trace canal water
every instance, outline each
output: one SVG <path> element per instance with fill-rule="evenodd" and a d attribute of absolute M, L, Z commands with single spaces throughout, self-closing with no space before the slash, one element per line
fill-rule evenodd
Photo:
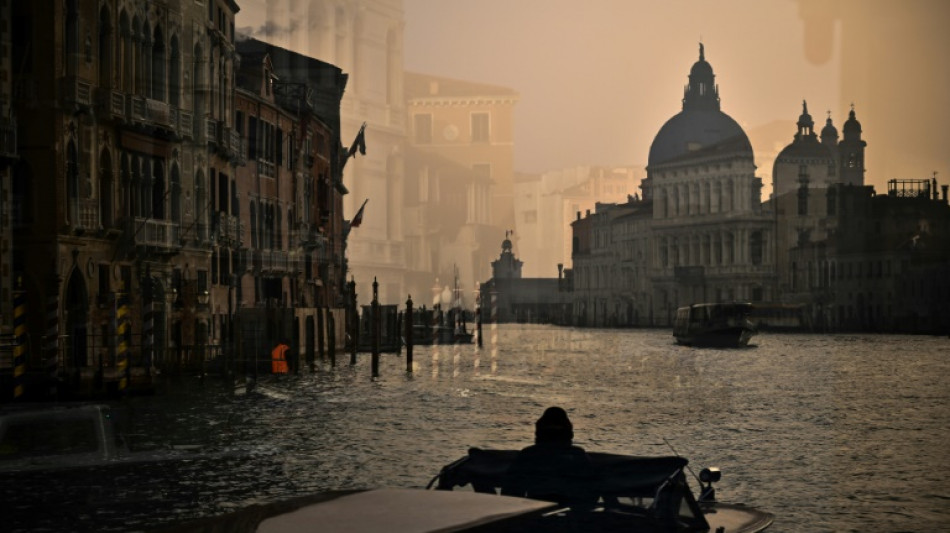
<path fill-rule="evenodd" d="M 494 332 L 486 328 L 486 346 L 415 347 L 414 372 L 407 375 L 405 355 L 382 354 L 379 379 L 371 379 L 370 355 L 361 353 L 355 366 L 343 355 L 334 369 L 325 364 L 311 374 L 262 378 L 251 393 L 234 393 L 214 378 L 183 377 L 169 383 L 155 396 L 131 398 L 119 404 L 119 427 L 140 447 L 197 444 L 211 451 L 167 464 L 115 473 L 92 469 L 74 476 L 72 490 L 53 487 L 40 475 L 4 487 L 14 530 L 147 530 L 184 520 L 224 513 L 252 503 L 268 502 L 330 489 L 378 487 L 424 487 L 441 466 L 463 456 L 469 447 L 519 448 L 532 443 L 534 422 L 547 406 L 563 405 L 574 423 L 575 443 L 589 450 L 644 455 L 684 454 L 694 470 L 718 465 L 724 474 L 716 495 L 722 501 L 747 503 L 777 515 L 771 531 L 950 531 L 950 353 L 950 338 L 924 336 L 759 334 L 748 349 L 696 349 L 674 345 L 669 330 L 597 330 L 502 324 Z"/>

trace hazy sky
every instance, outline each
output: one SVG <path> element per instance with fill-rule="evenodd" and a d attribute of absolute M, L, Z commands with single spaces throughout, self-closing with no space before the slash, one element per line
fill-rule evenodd
<path fill-rule="evenodd" d="M 700 39 L 718 82 L 723 110 L 743 126 L 753 142 L 760 174 L 770 187 L 771 156 L 791 140 L 804 98 L 820 131 L 829 111 L 840 132 L 852 102 L 864 129 L 867 151 L 867 181 L 883 193 L 887 178 L 929 178 L 936 169 L 939 181 L 950 182 L 950 112 L 945 93 L 950 87 L 950 31 L 950 0 L 535 0 L 404 0 L 405 24 L 404 62 L 406 70 L 509 87 L 522 95 L 516 107 L 516 170 L 534 172 L 591 164 L 645 166 L 651 141 L 664 122 L 681 110 L 681 98 L 690 67 L 697 59 Z M 258 2 L 242 2 L 237 26 L 260 26 Z"/>

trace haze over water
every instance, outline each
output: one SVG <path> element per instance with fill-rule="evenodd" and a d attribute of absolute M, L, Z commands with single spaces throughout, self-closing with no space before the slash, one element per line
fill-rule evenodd
<path fill-rule="evenodd" d="M 18 505 L 17 520 L 57 521 L 77 511 L 88 530 L 119 530 L 227 511 L 246 505 L 337 488 L 424 487 L 443 465 L 463 456 L 469 447 L 519 448 L 532 443 L 534 422 L 547 405 L 565 406 L 574 422 L 576 443 L 588 450 L 645 455 L 672 455 L 664 439 L 690 460 L 693 470 L 716 465 L 724 472 L 716 494 L 721 501 L 744 502 L 777 515 L 771 531 L 946 531 L 950 525 L 947 439 L 950 366 L 946 337 L 762 334 L 754 338 L 755 347 L 738 350 L 702 350 L 673 345 L 669 330 L 581 330 L 543 326 L 499 326 L 497 347 L 416 347 L 414 374 L 405 374 L 405 356 L 383 355 L 378 381 L 371 380 L 369 356 L 363 353 L 354 367 L 342 356 L 335 371 L 325 366 L 316 373 L 262 379 L 255 393 L 231 397 L 211 378 L 203 387 L 193 378 L 182 378 L 157 396 L 130 399 L 121 425 L 131 433 L 148 434 L 156 441 L 203 443 L 221 448 L 264 450 L 254 459 L 196 463 L 182 474 L 158 473 L 146 484 L 129 477 L 127 487 L 100 480 L 73 497 L 82 499 L 94 494 L 119 497 L 77 507 L 64 500 L 62 515 L 48 516 L 28 512 L 44 498 L 19 503 L 9 489 L 5 496 Z"/>

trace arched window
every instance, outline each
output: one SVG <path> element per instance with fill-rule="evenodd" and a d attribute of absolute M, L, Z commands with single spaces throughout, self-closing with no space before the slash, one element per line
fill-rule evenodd
<path fill-rule="evenodd" d="M 193 74 L 192 78 L 194 98 L 194 122 L 196 131 L 201 131 L 205 126 L 204 116 L 205 114 L 205 76 L 203 52 L 202 47 L 196 43 L 194 50 L 194 55 Z"/>
<path fill-rule="evenodd" d="M 113 226 L 115 210 L 114 201 L 113 171 L 111 157 L 107 150 L 103 149 L 100 155 L 99 170 L 100 214 L 102 225 L 107 228 Z"/>
<path fill-rule="evenodd" d="M 152 218 L 161 220 L 165 220 L 165 182 L 163 165 L 161 160 L 155 159 L 152 166 L 152 186 L 151 190 L 152 212 Z"/>
<path fill-rule="evenodd" d="M 171 221 L 176 224 L 181 225 L 182 221 L 182 216 L 181 201 L 182 203 L 181 192 L 180 173 L 177 163 L 173 163 L 171 171 L 170 188 L 171 202 L 170 206 L 171 214 Z"/>
<path fill-rule="evenodd" d="M 67 146 L 66 173 L 68 219 L 70 223 L 74 225 L 78 223 L 79 207 L 78 203 L 79 193 L 79 178 L 78 155 L 75 143 L 71 138 Z"/>
<path fill-rule="evenodd" d="M 79 16 L 77 6 L 77 0 L 67 0 L 66 7 L 66 28 L 65 45 L 67 72 L 70 75 L 75 75 L 78 64 L 79 50 Z"/>
<path fill-rule="evenodd" d="M 103 88 L 112 88 L 113 60 L 113 46 L 112 37 L 113 33 L 108 8 L 104 5 L 100 11 L 99 24 L 98 52 L 99 86 Z"/>
<path fill-rule="evenodd" d="M 130 218 L 135 216 L 134 205 L 135 200 L 134 193 L 134 187 L 128 154 L 122 152 L 120 166 L 122 194 L 122 202 L 123 200 L 122 212 L 124 216 Z"/>
<path fill-rule="evenodd" d="M 178 36 L 173 36 L 171 40 L 170 49 L 170 56 L 168 78 L 169 104 L 176 107 L 180 105 L 181 83 L 181 62 Z"/>
<path fill-rule="evenodd" d="M 258 248 L 257 227 L 257 221 L 255 205 L 255 201 L 252 199 L 250 202 L 249 210 L 250 224 L 251 246 L 252 248 L 256 249 Z"/>
<path fill-rule="evenodd" d="M 124 10 L 120 13 L 119 22 L 119 30 L 120 48 L 119 59 L 121 63 L 119 86 L 123 92 L 131 92 L 133 85 L 133 50 L 134 48 L 132 31 L 128 17 Z"/>
<path fill-rule="evenodd" d="M 208 233 L 207 234 L 208 227 L 206 223 L 207 217 L 207 195 L 205 182 L 203 172 L 199 169 L 196 174 L 195 183 L 195 204 L 194 209 L 196 221 L 195 222 L 198 229 L 198 240 L 202 242 L 207 241 Z"/>
<path fill-rule="evenodd" d="M 133 17 L 131 30 L 132 36 L 132 48 L 131 52 L 132 58 L 131 64 L 132 78 L 132 86 L 130 92 L 138 94 L 144 94 L 144 79 L 142 55 L 142 44 L 143 40 L 142 29 L 142 24 L 137 15 Z"/>
<path fill-rule="evenodd" d="M 753 231 L 750 236 L 750 260 L 753 265 L 761 265 L 763 261 L 763 255 L 764 241 L 762 231 Z"/>
<path fill-rule="evenodd" d="M 160 26 L 156 26 L 151 50 L 151 97 L 156 100 L 165 101 L 165 81 L 166 83 L 165 68 L 166 54 L 164 36 Z"/>

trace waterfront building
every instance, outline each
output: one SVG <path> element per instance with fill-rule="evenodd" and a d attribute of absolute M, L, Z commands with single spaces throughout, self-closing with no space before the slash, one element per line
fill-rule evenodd
<path fill-rule="evenodd" d="M 642 199 L 630 197 L 627 202 L 617 204 L 597 203 L 593 214 L 588 210 L 582 219 L 580 211 L 572 225 L 573 294 L 572 303 L 574 322 L 580 325 L 595 326 L 653 326 L 652 291 L 650 276 L 652 269 L 652 244 L 653 204 Z"/>
<path fill-rule="evenodd" d="M 677 306 L 698 302 L 743 301 L 762 302 L 775 298 L 774 227 L 771 214 L 763 210 L 761 200 L 762 180 L 756 176 L 751 144 L 741 127 L 720 109 L 719 90 L 701 44 L 699 59 L 692 67 L 684 94 L 682 111 L 665 123 L 654 139 L 650 149 L 647 176 L 642 185 L 644 198 L 653 202 L 652 238 L 654 250 L 650 275 L 652 287 L 652 313 L 659 324 L 670 324 Z"/>
<path fill-rule="evenodd" d="M 824 243 L 836 230 L 840 214 L 836 210 L 840 185 L 859 188 L 864 186 L 864 158 L 866 143 L 861 136 L 861 127 L 852 108 L 844 125 L 844 138 L 839 142 L 838 133 L 829 115 L 818 139 L 812 118 L 805 102 L 799 119 L 793 142 L 786 146 L 776 158 L 773 169 L 774 194 L 769 201 L 769 210 L 775 213 L 776 227 L 776 262 L 778 289 L 782 304 L 800 305 L 816 301 L 829 302 L 828 295 L 814 295 L 811 284 L 801 282 L 801 260 L 807 257 L 806 264 L 824 264 L 830 259 L 823 255 L 830 252 L 824 244 L 810 247 L 809 243 Z M 792 250 L 797 250 L 797 261 L 792 259 Z"/>
<path fill-rule="evenodd" d="M 515 229 L 512 239 L 518 246 L 520 255 L 526 262 L 526 274 L 530 276 L 553 275 L 556 264 L 571 265 L 571 242 L 570 225 L 576 213 L 595 208 L 596 203 L 621 203 L 637 193 L 640 179 L 634 167 L 578 166 L 533 175 L 521 174 L 516 177 L 514 188 Z"/>
<path fill-rule="evenodd" d="M 480 305 L 485 321 L 491 320 L 500 323 L 535 323 L 571 324 L 572 319 L 572 306 L 573 274 L 571 269 L 566 269 L 558 265 L 558 278 L 535 278 L 522 276 L 523 262 L 515 256 L 510 235 L 506 235 L 500 255 L 492 264 L 492 277 L 479 286 Z"/>
<path fill-rule="evenodd" d="M 939 193 L 936 178 L 915 180 L 889 180 L 887 195 L 878 195 L 870 186 L 834 185 L 829 189 L 829 218 L 834 220 L 834 230 L 821 240 L 804 240 L 789 250 L 789 259 L 792 266 L 791 292 L 796 295 L 804 325 L 817 330 L 922 333 L 945 333 L 950 331 L 950 317 L 945 304 L 950 295 L 950 207 L 947 200 L 947 185 Z"/>
<path fill-rule="evenodd" d="M 347 218 L 352 218 L 368 198 L 361 225 L 349 235 L 347 247 L 349 270 L 357 285 L 357 293 L 371 296 L 374 277 L 379 283 L 380 302 L 403 303 L 407 293 L 405 285 L 406 259 L 403 207 L 406 113 L 403 89 L 403 49 L 404 21 L 402 0 L 357 0 L 342 2 L 334 0 L 314 0 L 306 2 L 287 0 L 268 0 L 267 5 L 267 22 L 281 28 L 296 28 L 303 22 L 310 30 L 268 34 L 273 43 L 339 67 L 349 74 L 349 81 L 341 105 L 341 130 L 345 138 L 353 138 L 365 122 L 365 137 L 372 148 L 363 156 L 346 166 L 345 183 L 350 193 L 343 201 Z"/>
<path fill-rule="evenodd" d="M 44 383 L 59 383 L 68 393 L 99 393 L 148 384 L 157 371 L 176 372 L 187 365 L 217 364 L 227 371 L 239 354 L 233 317 L 247 314 L 247 323 L 263 324 L 258 341 L 266 343 L 291 333 L 297 339 L 313 309 L 344 305 L 345 239 L 339 109 L 346 77 L 339 68 L 299 56 L 286 60 L 302 70 L 287 69 L 284 80 L 300 80 L 277 88 L 264 81 L 277 81 L 265 59 L 247 50 L 246 70 L 256 70 L 255 80 L 237 92 L 239 63 L 232 20 L 239 7 L 231 0 L 179 3 L 69 2 L 16 2 L 11 8 L 15 28 L 10 49 L 19 70 L 12 77 L 12 116 L 30 115 L 31 121 L 19 125 L 17 154 L 10 189 L 16 209 L 10 209 L 14 254 L 4 265 L 22 284 L 27 349 L 25 387 L 34 394 L 52 392 Z M 270 309 L 287 318 L 276 322 L 259 310 Z M 4 386 L 11 375 L 7 359 L 2 360 Z"/>
<path fill-rule="evenodd" d="M 462 283 L 470 287 L 489 276 L 488 266 L 495 254 L 497 243 L 514 222 L 513 195 L 514 186 L 513 111 L 519 97 L 516 92 L 509 88 L 407 72 L 404 79 L 409 128 L 405 201 L 406 260 L 408 272 L 416 281 L 416 292 L 428 272 L 428 286 L 435 277 L 448 281 L 456 267 Z"/>
<path fill-rule="evenodd" d="M 239 7 L 231 0 L 177 4 L 67 1 L 63 2 L 16 2 L 12 9 L 16 30 L 13 47 L 14 63 L 21 66 L 14 77 L 16 114 L 32 118 L 19 129 L 21 163 L 14 177 L 19 206 L 14 223 L 14 272 L 23 280 L 30 336 L 29 369 L 64 379 L 75 386 L 93 382 L 122 387 L 166 359 L 171 331 L 193 331 L 192 346 L 205 346 L 215 335 L 211 314 L 218 302 L 209 274 L 211 256 L 219 247 L 212 242 L 212 216 L 207 207 L 213 182 L 230 182 L 239 159 L 238 140 L 232 129 L 234 65 L 233 18 Z M 196 296 L 188 309 L 175 308 L 177 279 L 194 288 Z"/>
<path fill-rule="evenodd" d="M 342 182 L 342 171 L 350 154 L 341 144 L 339 108 L 347 77 L 338 67 L 253 39 L 239 39 L 236 45 L 242 59 L 236 94 L 236 124 L 245 144 L 248 164 L 239 168 L 235 198 L 245 206 L 237 211 L 247 239 L 234 266 L 237 314 L 241 338 L 246 346 L 272 346 L 277 340 L 288 339 L 293 353 L 300 353 L 307 362 L 324 353 L 324 342 L 331 334 L 342 343 L 345 323 L 345 243 L 348 226 L 343 219 L 343 198 L 347 191 Z"/>

